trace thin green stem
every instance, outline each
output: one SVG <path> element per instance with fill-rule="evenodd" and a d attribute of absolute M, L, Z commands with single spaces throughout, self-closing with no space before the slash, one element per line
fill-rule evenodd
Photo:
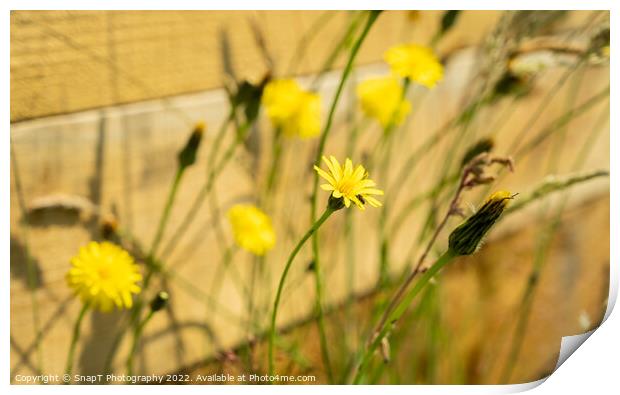
<path fill-rule="evenodd" d="M 150 257 L 154 257 L 156 253 L 164 233 L 170 214 L 178 189 L 181 180 L 183 175 L 186 168 L 185 166 L 179 166 L 177 170 L 174 178 L 158 225 L 157 230 L 148 255 Z"/>
<path fill-rule="evenodd" d="M 394 141 L 394 129 L 396 126 L 396 119 L 400 106 L 406 99 L 407 93 L 410 86 L 410 78 L 405 78 L 403 82 L 402 94 L 400 98 L 398 106 L 394 109 L 389 122 L 384 129 L 383 138 L 385 141 L 385 150 L 379 171 L 382 180 L 388 184 L 390 166 Z M 389 276 L 389 239 L 386 230 L 386 226 L 391 206 L 392 201 L 389 197 L 385 199 L 383 210 L 381 210 L 379 221 L 380 247 L 379 262 L 379 276 L 378 283 L 379 287 L 384 286 Z"/>
<path fill-rule="evenodd" d="M 355 384 L 359 384 L 363 378 L 366 369 L 375 351 L 390 331 L 392 327 L 392 323 L 398 321 L 405 313 L 417 295 L 441 269 L 454 259 L 457 255 L 453 251 L 449 249 L 421 276 L 414 286 L 391 313 L 385 323 L 381 326 L 379 331 L 374 334 L 371 342 L 361 354 L 358 360 L 357 369 L 353 382 Z"/>
<path fill-rule="evenodd" d="M 133 375 L 134 370 L 133 370 L 135 354 L 136 354 L 140 338 L 143 330 L 146 325 L 154 315 L 154 311 L 150 310 L 146 317 L 134 328 L 134 331 L 130 350 L 126 364 L 127 372 L 129 376 Z"/>
<path fill-rule="evenodd" d="M 268 195 L 272 192 L 276 185 L 276 182 L 281 160 L 283 144 L 283 139 L 282 132 L 281 128 L 277 128 L 274 133 L 273 140 L 273 151 L 271 167 L 270 168 L 265 189 L 265 195 L 269 196 Z"/>
<path fill-rule="evenodd" d="M 321 134 L 315 160 L 315 165 L 320 165 L 320 161 L 323 154 L 327 138 L 331 129 L 336 108 L 344 88 L 346 82 L 352 70 L 354 61 L 358 53 L 361 46 L 380 13 L 376 11 L 370 11 L 368 17 L 366 24 L 360 35 L 351 49 L 348 60 L 344 69 L 337 89 L 334 97 L 332 101 L 325 126 Z M 329 361 L 328 347 L 325 332 L 323 308 L 322 309 L 323 289 L 319 250 L 318 234 L 314 233 L 312 242 L 314 267 L 316 308 L 318 317 L 317 321 L 319 329 L 321 344 L 321 353 L 329 381 L 333 380 L 333 375 Z M 314 174 L 313 190 L 311 200 L 311 217 L 313 222 L 316 221 L 317 215 L 318 184 L 319 184 L 318 173 Z M 270 356 L 270 371 L 272 371 L 272 359 Z"/>
<path fill-rule="evenodd" d="M 533 267 L 524 289 L 519 306 L 516 326 L 506 363 L 500 377 L 500 383 L 508 383 L 518 362 L 525 337 L 535 294 L 539 281 L 540 275 L 547 261 L 548 248 L 554 235 L 561 223 L 561 218 L 570 192 L 568 190 L 554 212 L 550 222 L 544 229 L 536 250 Z M 600 118 L 595 124 L 594 131 L 591 135 L 588 143 L 583 146 L 572 166 L 574 171 L 582 167 L 589 152 L 593 146 L 594 141 L 602 129 L 603 124 L 608 120 L 608 112 L 605 108 Z M 598 176 L 605 175 L 606 172 L 596 172 L 589 175 L 570 178 L 564 181 L 537 189 L 532 195 L 532 199 L 536 199 L 555 190 L 560 190 L 578 182 L 584 181 Z M 542 211 L 547 212 L 549 208 L 545 206 Z M 550 165 L 555 166 L 553 160 Z"/>
<path fill-rule="evenodd" d="M 236 149 L 242 140 L 238 137 L 230 144 L 220 160 L 209 172 L 206 180 L 182 221 L 165 247 L 161 257 L 169 256 L 178 244 L 180 240 L 193 222 L 212 188 L 216 179 L 233 157 Z M 245 136 L 245 131 L 249 128 L 249 124 L 244 124 L 240 129 L 237 136 Z"/>
<path fill-rule="evenodd" d="M 315 90 L 319 87 L 320 83 L 326 72 L 330 70 L 342 51 L 347 47 L 347 43 L 351 41 L 363 17 L 363 12 L 361 12 L 356 15 L 353 15 L 351 22 L 341 38 L 325 60 L 319 71 L 311 84 L 312 89 Z"/>
<path fill-rule="evenodd" d="M 81 325 L 84 317 L 89 308 L 89 303 L 84 303 L 74 324 L 71 341 L 67 357 L 65 368 L 65 374 L 70 377 L 72 373 L 74 356 L 77 343 L 79 339 L 81 330 Z M 68 384 L 70 380 L 66 382 Z"/>
<path fill-rule="evenodd" d="M 327 10 L 322 12 L 322 13 L 307 30 L 296 46 L 295 54 L 291 58 L 287 74 L 290 75 L 295 75 L 299 64 L 305 59 L 305 55 L 309 47 L 310 43 L 335 15 L 337 15 L 337 12 L 331 10 Z"/>
<path fill-rule="evenodd" d="M 269 366 L 269 374 L 273 375 L 275 371 L 274 351 L 274 347 L 276 335 L 276 324 L 277 314 L 285 281 L 294 259 L 305 243 L 320 227 L 329 217 L 334 211 L 332 208 L 327 207 L 322 215 L 312 226 L 301 239 L 291 253 L 288 259 L 281 276 L 274 301 L 272 313 L 268 348 Z"/>

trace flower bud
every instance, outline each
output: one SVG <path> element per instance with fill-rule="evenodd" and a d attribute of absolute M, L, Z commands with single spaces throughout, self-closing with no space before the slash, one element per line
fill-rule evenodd
<path fill-rule="evenodd" d="M 474 215 L 470 217 L 463 223 L 453 230 L 449 237 L 449 248 L 457 255 L 471 255 L 476 251 L 481 241 L 501 215 L 511 199 L 515 196 L 506 191 L 499 191 L 492 194 Z"/>
<path fill-rule="evenodd" d="M 106 240 L 112 240 L 117 239 L 118 228 L 118 224 L 117 220 L 113 217 L 105 217 L 101 223 L 101 229 L 100 227 L 102 237 Z"/>
<path fill-rule="evenodd" d="M 196 124 L 196 125 L 183 149 L 179 152 L 178 156 L 179 166 L 182 168 L 188 167 L 194 164 L 196 160 L 196 154 L 201 142 L 203 133 L 204 133 L 205 125 L 202 121 Z"/>
<path fill-rule="evenodd" d="M 169 299 L 169 295 L 166 291 L 161 291 L 157 293 L 157 294 L 152 300 L 150 304 L 150 307 L 151 311 L 156 312 L 160 310 L 161 310 L 167 306 Z"/>
<path fill-rule="evenodd" d="M 344 197 L 335 198 L 333 195 L 330 195 L 328 201 L 328 206 L 331 210 L 336 211 L 337 211 L 345 207 Z"/>
<path fill-rule="evenodd" d="M 449 10 L 445 11 L 441 19 L 440 30 L 439 34 L 442 36 L 450 30 L 455 24 L 461 12 L 460 10 Z"/>

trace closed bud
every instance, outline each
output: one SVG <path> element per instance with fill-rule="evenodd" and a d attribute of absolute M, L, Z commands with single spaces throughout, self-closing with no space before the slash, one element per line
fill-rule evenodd
<path fill-rule="evenodd" d="M 511 199 L 515 196 L 506 191 L 499 191 L 492 194 L 485 202 L 475 214 L 470 217 L 463 223 L 453 230 L 449 237 L 449 248 L 457 255 L 471 255 L 477 250 L 481 241 L 495 223 L 500 217 Z"/>
<path fill-rule="evenodd" d="M 440 34 L 442 35 L 449 31 L 452 28 L 456 22 L 461 12 L 460 10 L 447 10 L 449 11 L 445 11 L 442 17 L 441 21 Z"/>
<path fill-rule="evenodd" d="M 194 164 L 196 160 L 197 152 L 200 145 L 205 128 L 205 124 L 202 122 L 196 123 L 196 125 L 185 145 L 178 155 L 179 166 L 182 168 L 188 167 Z"/>
<path fill-rule="evenodd" d="M 161 291 L 157 293 L 157 294 L 152 300 L 150 304 L 150 307 L 151 311 L 156 312 L 160 310 L 161 310 L 167 306 L 169 299 L 169 295 L 166 291 Z"/>
<path fill-rule="evenodd" d="M 342 197 L 336 198 L 332 196 L 331 194 L 328 200 L 328 206 L 331 210 L 336 211 L 341 209 L 345 207 L 344 199 Z"/>
<path fill-rule="evenodd" d="M 101 234 L 103 238 L 107 240 L 111 240 L 116 239 L 118 228 L 118 223 L 115 218 L 111 217 L 107 217 L 102 221 L 101 226 Z"/>

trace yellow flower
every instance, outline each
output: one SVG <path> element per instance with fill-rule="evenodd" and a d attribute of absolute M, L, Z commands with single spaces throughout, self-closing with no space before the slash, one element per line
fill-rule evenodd
<path fill-rule="evenodd" d="M 80 248 L 79 253 L 71 259 L 71 267 L 66 276 L 68 284 L 81 299 L 85 303 L 89 303 L 91 307 L 104 312 L 110 311 L 115 306 L 120 309 L 132 307 L 132 294 L 138 294 L 141 289 L 137 284 L 142 278 L 138 267 L 129 253 L 123 249 L 109 242 L 91 242 Z"/>
<path fill-rule="evenodd" d="M 357 95 L 360 100 L 362 109 L 367 116 L 374 118 L 385 128 L 391 124 L 396 125 L 401 124 L 406 115 L 411 111 L 411 104 L 403 98 L 403 88 L 396 77 L 392 76 L 383 77 L 368 79 L 359 84 L 357 88 Z"/>
<path fill-rule="evenodd" d="M 295 80 L 289 79 L 282 79 L 269 82 L 265 88 L 262 98 L 268 116 L 276 128 L 280 128 L 285 135 L 290 136 L 298 136 L 302 138 L 309 138 L 314 137 L 320 134 L 321 100 L 319 95 L 311 92 L 304 91 Z"/>
<path fill-rule="evenodd" d="M 429 88 L 434 87 L 438 81 L 442 80 L 443 76 L 443 67 L 431 49 L 423 46 L 412 44 L 404 44 L 393 47 L 386 51 L 384 56 L 385 60 L 390 66 L 392 71 L 401 77 L 409 79 Z"/>
<path fill-rule="evenodd" d="M 274 247 L 276 241 L 276 237 L 269 217 L 265 213 L 255 206 L 247 204 L 237 204 L 230 208 L 227 213 L 233 232 L 236 243 L 242 248 L 256 255 L 262 256 Z"/>
<path fill-rule="evenodd" d="M 355 169 L 350 159 L 346 158 L 344 166 L 341 166 L 334 156 L 330 156 L 329 161 L 324 155 L 323 160 L 329 169 L 329 173 L 316 166 L 313 167 L 321 177 L 328 181 L 328 184 L 321 185 L 321 188 L 327 191 L 332 191 L 332 197 L 343 200 L 345 207 L 349 207 L 352 200 L 360 209 L 365 210 L 365 203 L 367 202 L 374 207 L 379 207 L 383 204 L 370 195 L 383 195 L 383 191 L 376 188 L 376 183 L 368 178 L 368 173 L 362 165 L 358 165 Z"/>

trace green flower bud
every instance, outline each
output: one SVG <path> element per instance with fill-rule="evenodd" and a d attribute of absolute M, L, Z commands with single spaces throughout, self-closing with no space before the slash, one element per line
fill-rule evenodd
<path fill-rule="evenodd" d="M 150 304 L 150 309 L 154 312 L 156 312 L 164 308 L 165 308 L 168 303 L 169 299 L 169 295 L 168 293 L 164 291 L 160 291 L 152 300 Z"/>
<path fill-rule="evenodd" d="M 447 10 L 449 11 L 445 11 L 442 17 L 441 22 L 440 34 L 443 35 L 447 32 L 453 27 L 457 20 L 461 12 L 460 10 Z"/>
<path fill-rule="evenodd" d="M 343 197 L 338 198 L 332 197 L 334 196 L 330 194 L 328 201 L 328 207 L 334 211 L 337 211 L 345 207 L 345 205 Z"/>
<path fill-rule="evenodd" d="M 197 123 L 186 144 L 183 149 L 179 152 L 178 156 L 179 166 L 183 168 L 188 167 L 194 164 L 196 160 L 196 154 L 201 142 L 203 133 L 206 125 L 202 122 Z"/>
<path fill-rule="evenodd" d="M 449 237 L 449 248 L 457 255 L 471 255 L 477 250 L 481 241 L 502 214 L 509 202 L 514 196 L 506 191 L 499 191 L 492 194 L 475 214 L 470 217 L 463 223 L 453 230 Z"/>

